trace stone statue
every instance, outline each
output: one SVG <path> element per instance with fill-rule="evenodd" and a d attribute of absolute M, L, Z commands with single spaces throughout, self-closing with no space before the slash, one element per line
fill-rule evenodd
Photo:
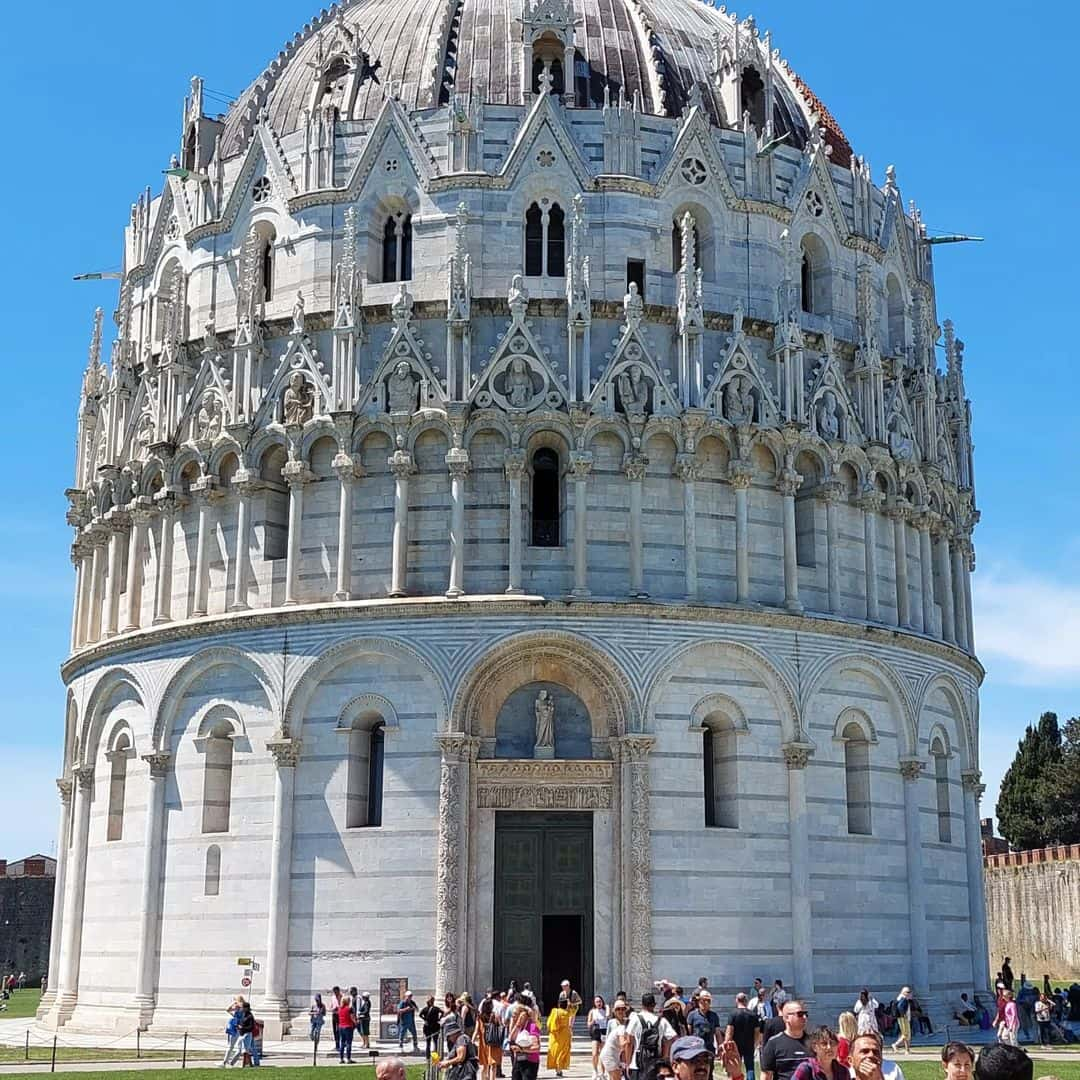
<path fill-rule="evenodd" d="M 837 400 L 835 394 L 830 390 L 826 390 L 819 401 L 817 413 L 817 425 L 819 435 L 827 440 L 836 440 L 839 436 L 839 424 L 837 414 Z"/>
<path fill-rule="evenodd" d="M 223 417 L 221 403 L 216 392 L 207 388 L 202 397 L 195 425 L 196 438 L 199 442 L 216 440 L 222 433 Z"/>
<path fill-rule="evenodd" d="M 302 291 L 297 291 L 297 298 L 292 311 L 292 333 L 297 334 L 303 334 L 305 327 L 305 303 Z"/>
<path fill-rule="evenodd" d="M 554 729 L 555 705 L 550 696 L 549 691 L 542 689 L 536 699 L 534 707 L 536 719 L 536 733 L 535 746 L 540 747 L 554 747 Z"/>
<path fill-rule="evenodd" d="M 515 274 L 512 278 L 508 296 L 508 303 L 512 316 L 516 319 L 524 318 L 529 299 L 529 295 L 524 283 L 524 277 L 520 274 Z"/>
<path fill-rule="evenodd" d="M 136 456 L 141 460 L 145 460 L 149 454 L 149 448 L 154 438 L 154 421 L 152 415 L 148 412 L 143 412 L 139 419 L 135 435 L 135 441 L 137 448 Z"/>
<path fill-rule="evenodd" d="M 624 297 L 624 312 L 628 321 L 638 321 L 644 316 L 644 303 L 640 293 L 639 288 L 636 282 L 630 282 L 627 292 Z"/>
<path fill-rule="evenodd" d="M 623 411 L 628 415 L 642 416 L 648 411 L 649 391 L 649 385 L 644 376 L 640 365 L 634 363 L 628 370 L 624 370 L 618 377 L 618 389 Z"/>
<path fill-rule="evenodd" d="M 403 280 L 399 287 L 399 291 L 392 302 L 391 313 L 394 320 L 399 323 L 407 322 L 411 318 L 414 302 L 412 294 L 408 290 L 406 284 Z"/>
<path fill-rule="evenodd" d="M 896 412 L 890 421 L 888 432 L 888 443 L 890 450 L 895 458 L 901 461 L 911 460 L 914 456 L 914 438 L 907 420 L 901 412 Z"/>
<path fill-rule="evenodd" d="M 388 380 L 388 404 L 390 413 L 406 413 L 411 414 L 417 410 L 417 380 L 413 373 L 411 366 L 407 361 L 402 360 L 398 362 Z"/>
<path fill-rule="evenodd" d="M 314 414 L 314 390 L 301 372 L 295 371 L 290 377 L 284 397 L 283 405 L 284 423 L 288 425 L 302 425 L 312 418 Z"/>
<path fill-rule="evenodd" d="M 744 375 L 736 375 L 725 386 L 723 396 L 723 409 L 725 417 L 733 424 L 747 424 L 752 422 L 754 417 L 754 400 L 751 380 Z"/>
<path fill-rule="evenodd" d="M 514 357 L 511 361 L 505 379 L 505 395 L 513 408 L 526 408 L 531 402 L 534 395 L 534 389 L 531 373 L 525 360 L 521 357 Z"/>

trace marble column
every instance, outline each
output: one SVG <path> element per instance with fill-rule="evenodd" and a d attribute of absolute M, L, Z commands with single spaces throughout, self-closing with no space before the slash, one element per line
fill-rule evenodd
<path fill-rule="evenodd" d="M 934 529 L 935 551 L 938 567 L 939 593 L 942 616 L 942 636 L 947 642 L 954 643 L 956 638 L 953 604 L 953 595 L 951 561 L 949 550 L 950 531 L 944 523 L 939 521 Z"/>
<path fill-rule="evenodd" d="M 85 895 L 86 868 L 91 806 L 94 792 L 94 766 L 83 766 L 73 770 L 76 786 L 74 815 L 75 823 L 66 893 L 63 904 L 62 937 L 60 955 L 60 976 L 54 1008 L 55 1019 L 54 1026 L 59 1026 L 69 1019 L 77 1001 L 80 966 Z"/>
<path fill-rule="evenodd" d="M 469 456 L 466 450 L 459 448 L 451 448 L 447 453 L 445 458 L 450 478 L 450 557 L 449 580 L 446 597 L 455 598 L 464 595 L 465 524 L 465 479 L 469 469 Z"/>
<path fill-rule="evenodd" d="M 813 941 L 811 911 L 810 867 L 808 834 L 809 826 L 805 773 L 814 749 L 805 742 L 784 743 L 782 749 L 787 770 L 788 790 L 792 939 L 795 992 L 802 996 L 812 997 L 814 992 Z"/>
<path fill-rule="evenodd" d="M 969 649 L 969 629 L 966 623 L 966 600 L 964 594 L 964 579 L 965 575 L 964 560 L 962 549 L 963 541 L 960 537 L 955 537 L 951 544 L 953 600 L 953 608 L 956 644 L 962 648 Z"/>
<path fill-rule="evenodd" d="M 251 552 L 252 500 L 263 485 L 249 470 L 240 470 L 234 476 L 232 485 L 238 496 L 235 558 L 235 568 L 233 578 L 233 596 L 228 610 L 235 611 L 248 610 L 248 589 Z"/>
<path fill-rule="evenodd" d="M 294 605 L 298 604 L 300 567 L 302 559 L 301 548 L 304 496 L 304 488 L 312 476 L 305 462 L 298 460 L 293 460 L 286 463 L 282 469 L 282 474 L 289 488 L 289 511 L 286 556 L 285 605 Z"/>
<path fill-rule="evenodd" d="M 88 538 L 92 546 L 92 555 L 89 594 L 88 601 L 86 644 L 100 641 L 103 618 L 107 535 L 102 526 L 94 526 Z"/>
<path fill-rule="evenodd" d="M 629 486 L 629 565 L 630 595 L 634 597 L 646 597 L 643 569 L 643 484 L 646 468 L 646 460 L 642 455 L 628 455 L 622 464 Z"/>
<path fill-rule="evenodd" d="M 838 483 L 826 483 L 821 486 L 821 496 L 825 503 L 826 517 L 826 547 L 828 608 L 831 613 L 841 614 L 839 562 L 839 539 L 838 506 L 844 495 L 843 487 Z"/>
<path fill-rule="evenodd" d="M 291 881 L 294 822 L 294 797 L 295 773 L 301 750 L 301 741 L 295 738 L 275 737 L 266 744 L 276 763 L 271 855 L 269 871 L 268 925 L 266 987 L 261 1011 L 272 1029 L 270 1036 L 280 1038 L 287 1028 L 290 1016 L 287 993 L 289 923 L 291 912 Z"/>
<path fill-rule="evenodd" d="M 523 594 L 522 579 L 523 531 L 522 480 L 525 464 L 524 452 L 520 451 L 507 451 L 504 464 L 508 485 L 508 583 L 506 593 L 512 595 Z"/>
<path fill-rule="evenodd" d="M 153 624 L 157 625 L 170 622 L 172 618 L 172 570 L 175 524 L 175 513 L 181 505 L 178 499 L 168 496 L 158 502 L 161 523 L 156 572 L 155 610 Z"/>
<path fill-rule="evenodd" d="M 900 771 L 903 778 L 904 796 L 908 918 L 911 956 L 911 986 L 925 995 L 929 990 L 929 961 L 926 920 L 926 908 L 922 848 L 920 794 L 920 782 L 925 762 L 916 758 L 905 758 L 900 760 Z"/>
<path fill-rule="evenodd" d="M 88 548 L 81 537 L 72 547 L 72 558 L 76 568 L 76 596 L 71 638 L 71 648 L 72 652 L 85 643 L 92 569 L 92 549 Z"/>
<path fill-rule="evenodd" d="M 145 1031 L 152 1021 L 156 1000 L 157 962 L 162 872 L 165 848 L 165 794 L 171 754 L 165 751 L 157 751 L 143 756 L 148 768 L 148 785 L 143 858 L 141 901 L 136 972 L 135 1005 L 138 1015 L 138 1026 Z"/>
<path fill-rule="evenodd" d="M 72 779 L 62 778 L 56 780 L 61 803 L 56 852 L 56 872 L 53 891 L 53 904 L 47 973 L 47 988 L 40 1001 L 37 1013 L 38 1019 L 44 1019 L 57 995 L 57 984 L 60 972 L 60 959 L 69 849 L 69 840 L 72 805 L 73 783 Z"/>
<path fill-rule="evenodd" d="M 338 540 L 335 601 L 346 601 L 352 599 L 352 546 L 354 497 L 356 480 L 362 473 L 362 468 L 353 456 L 340 451 L 333 460 L 332 466 L 340 484 L 338 523 Z"/>
<path fill-rule="evenodd" d="M 143 579 L 142 566 L 147 534 L 152 515 L 148 509 L 136 509 L 132 514 L 132 525 L 129 545 L 126 586 L 126 611 L 124 633 L 139 630 L 141 619 L 142 585 Z"/>
<path fill-rule="evenodd" d="M 649 986 L 652 978 L 652 949 L 651 916 L 653 904 L 651 889 L 651 791 L 649 756 L 656 742 L 654 736 L 626 735 L 618 739 L 617 747 L 624 826 L 622 832 L 623 851 L 621 863 L 627 884 L 622 905 L 623 928 L 622 950 L 625 966 L 621 981 L 630 986 Z"/>
<path fill-rule="evenodd" d="M 212 508 L 211 501 L 214 496 L 214 479 L 205 475 L 192 486 L 192 493 L 198 509 L 198 519 L 196 547 L 195 587 L 191 613 L 192 617 L 204 617 L 208 611 L 210 545 L 213 531 Z"/>
<path fill-rule="evenodd" d="M 965 539 L 964 543 L 963 582 L 965 621 L 968 651 L 974 654 L 975 650 L 975 644 L 973 620 L 973 605 L 971 583 L 971 574 L 974 569 L 974 552 L 970 539 Z"/>
<path fill-rule="evenodd" d="M 735 510 L 735 558 L 736 580 L 736 603 L 746 604 L 750 602 L 749 522 L 748 493 L 751 482 L 750 468 L 746 463 L 735 461 L 729 467 L 729 480 L 734 490 Z"/>
<path fill-rule="evenodd" d="M 469 829 L 468 818 L 471 764 L 477 753 L 477 739 L 460 733 L 445 733 L 435 735 L 441 753 L 436 892 L 435 988 L 437 998 L 465 984 L 466 949 L 465 930 L 467 923 L 466 895 L 467 870 L 469 863 Z"/>
<path fill-rule="evenodd" d="M 588 585 L 587 558 L 587 482 L 593 461 L 591 453 L 576 452 L 571 455 L 570 470 L 574 483 L 574 584 L 572 595 L 577 598 L 586 598 L 591 594 Z"/>
<path fill-rule="evenodd" d="M 930 529 L 931 521 L 928 508 L 924 507 L 915 520 L 919 535 L 920 563 L 922 598 L 922 629 L 924 634 L 932 636 L 935 632 L 935 621 L 934 617 L 935 607 L 931 542 Z"/>
<path fill-rule="evenodd" d="M 880 492 L 872 488 L 864 489 L 858 504 L 863 513 L 865 584 L 865 613 L 868 621 L 880 622 L 880 606 L 878 590 L 878 571 L 876 522 L 883 498 Z"/>
<path fill-rule="evenodd" d="M 981 781 L 981 773 L 975 769 L 962 772 L 965 830 L 965 848 L 968 888 L 970 938 L 972 955 L 974 988 L 976 992 L 986 991 L 990 986 L 990 973 L 988 955 L 987 921 L 983 877 L 983 865 L 979 802 L 985 788 Z"/>
<path fill-rule="evenodd" d="M 696 490 L 697 468 L 693 453 L 678 454 L 676 465 L 676 473 L 682 482 L 683 496 L 685 590 L 687 600 L 696 601 L 699 593 L 696 518 Z"/>
<path fill-rule="evenodd" d="M 392 575 L 390 596 L 395 597 L 406 596 L 408 567 L 408 508 L 409 478 L 413 470 L 413 463 L 410 454 L 402 450 L 397 450 L 388 459 L 388 463 L 395 480 L 394 515 L 392 546 Z"/>
<path fill-rule="evenodd" d="M 114 511 L 110 513 L 110 528 L 108 547 L 106 584 L 104 589 L 105 611 L 105 623 L 103 636 L 112 637 L 118 633 L 119 623 L 121 568 L 121 551 L 126 539 L 124 533 L 130 520 L 127 514 Z"/>
<path fill-rule="evenodd" d="M 785 468 L 778 481 L 777 487 L 782 499 L 783 564 L 784 582 L 784 605 L 787 610 L 794 613 L 801 613 L 804 609 L 799 597 L 799 577 L 795 496 L 803 478 L 791 468 Z"/>
<path fill-rule="evenodd" d="M 908 577 L 906 537 L 906 526 L 907 504 L 902 500 L 897 500 L 895 504 L 887 509 L 886 514 L 892 521 L 893 531 L 897 609 L 897 625 L 902 628 L 910 627 L 910 605 Z"/>

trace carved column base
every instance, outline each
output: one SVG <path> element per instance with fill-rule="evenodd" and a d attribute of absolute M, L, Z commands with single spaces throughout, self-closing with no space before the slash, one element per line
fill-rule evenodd
<path fill-rule="evenodd" d="M 407 596 L 406 591 L 402 590 L 393 590 L 388 594 L 390 598 L 403 598 Z"/>
<path fill-rule="evenodd" d="M 42 995 L 37 1009 L 35 1015 L 35 1019 L 40 1023 L 44 1023 L 55 1002 L 56 994 L 54 989 L 47 989 Z"/>
<path fill-rule="evenodd" d="M 239 612 L 249 610 L 249 606 L 246 602 L 237 602 L 230 605 L 228 610 L 232 612 Z"/>
<path fill-rule="evenodd" d="M 280 1040 L 291 1031 L 291 1012 L 287 1001 L 283 998 L 272 998 L 268 997 L 263 999 L 259 1009 L 259 1016 L 264 1024 L 264 1037 L 273 1040 Z"/>
<path fill-rule="evenodd" d="M 170 623 L 173 620 L 169 617 L 160 615 L 153 618 L 152 625 L 162 625 Z"/>
<path fill-rule="evenodd" d="M 55 1030 L 61 1027 L 71 1019 L 76 1006 L 78 997 L 77 992 L 62 992 L 57 995 L 50 1013 L 44 1020 L 45 1027 Z"/>
<path fill-rule="evenodd" d="M 136 631 L 140 628 L 138 624 L 129 624 L 121 628 L 120 633 L 125 634 L 131 633 Z"/>
<path fill-rule="evenodd" d="M 352 599 L 351 593 L 347 591 L 336 591 L 333 595 L 333 599 L 337 602 L 341 602 L 348 601 Z"/>
<path fill-rule="evenodd" d="M 504 591 L 505 595 L 514 596 L 521 596 L 525 594 L 524 589 L 522 588 L 509 587 Z"/>
<path fill-rule="evenodd" d="M 794 614 L 800 614 L 804 613 L 805 609 L 804 605 L 798 601 L 785 602 L 784 606 L 787 611 Z"/>
<path fill-rule="evenodd" d="M 464 590 L 459 588 L 449 588 L 444 594 L 447 598 L 454 599 L 458 598 L 464 595 Z"/>
<path fill-rule="evenodd" d="M 137 1019 L 137 1026 L 140 1031 L 147 1031 L 151 1025 L 156 1005 L 155 995 L 149 995 L 135 994 L 134 999 L 134 1009 Z"/>
<path fill-rule="evenodd" d="M 569 595 L 570 599 L 586 599 L 591 597 L 591 590 L 585 589 L 573 589 Z"/>

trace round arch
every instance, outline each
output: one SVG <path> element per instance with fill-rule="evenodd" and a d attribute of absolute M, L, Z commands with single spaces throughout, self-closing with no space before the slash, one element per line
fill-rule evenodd
<path fill-rule="evenodd" d="M 918 702 L 917 715 L 919 724 L 918 733 L 920 745 L 924 736 L 928 746 L 935 727 L 943 726 L 940 718 L 927 715 L 927 704 L 935 690 L 941 691 L 951 707 L 953 721 L 956 728 L 955 737 L 950 736 L 947 746 L 949 750 L 958 752 L 961 759 L 961 768 L 966 771 L 978 769 L 978 757 L 976 747 L 976 737 L 962 690 L 953 677 L 941 671 L 927 683 Z"/>
<path fill-rule="evenodd" d="M 95 685 L 84 708 L 79 746 L 79 760 L 73 763 L 73 768 L 82 765 L 92 765 L 96 758 L 99 742 L 107 715 L 117 693 L 124 687 L 128 688 L 140 707 L 145 710 L 146 698 L 134 673 L 125 668 L 115 668 L 103 675 Z"/>

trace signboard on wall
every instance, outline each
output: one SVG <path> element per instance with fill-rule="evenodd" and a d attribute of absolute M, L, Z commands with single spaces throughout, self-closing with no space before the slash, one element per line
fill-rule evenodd
<path fill-rule="evenodd" d="M 379 986 L 379 1011 L 380 1015 L 379 1032 L 379 1038 L 383 1041 L 392 1041 L 398 1039 L 398 1022 L 397 1011 L 398 1005 L 408 987 L 408 978 L 381 978 Z"/>

